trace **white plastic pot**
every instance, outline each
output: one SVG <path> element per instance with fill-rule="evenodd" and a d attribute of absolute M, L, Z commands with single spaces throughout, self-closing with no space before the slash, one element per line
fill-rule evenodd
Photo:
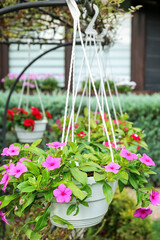
<path fill-rule="evenodd" d="M 47 121 L 48 123 L 47 119 L 42 119 L 44 120 L 36 120 L 35 123 L 34 129 L 33 131 L 29 131 L 17 126 L 15 126 L 15 130 L 17 134 L 17 136 L 20 142 L 25 143 L 31 143 L 38 139 L 42 138 L 43 136 L 44 130 L 45 132 Z"/>
<path fill-rule="evenodd" d="M 74 228 L 85 228 L 93 226 L 101 222 L 104 216 L 108 210 L 109 205 L 106 201 L 106 199 L 103 193 L 102 184 L 99 184 L 95 182 L 93 177 L 89 177 L 88 180 L 88 184 L 91 188 L 92 192 L 92 196 L 86 200 L 88 202 L 89 206 L 90 207 L 86 207 L 80 204 L 79 207 L 79 213 L 75 216 L 73 216 L 74 212 L 70 215 L 66 214 L 67 210 L 70 205 L 75 203 L 75 200 L 72 201 L 68 203 L 57 203 L 55 199 L 52 202 L 51 207 L 51 211 L 50 218 L 54 215 L 56 215 L 66 220 L 72 224 Z M 117 181 L 115 182 L 109 183 L 112 188 L 113 193 L 114 195 L 117 185 Z M 67 228 L 67 225 L 61 225 L 55 222 L 51 219 L 51 221 L 53 225 L 64 228 Z"/>

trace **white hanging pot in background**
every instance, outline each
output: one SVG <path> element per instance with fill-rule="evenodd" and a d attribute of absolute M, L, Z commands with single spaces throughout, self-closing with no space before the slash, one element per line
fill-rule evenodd
<path fill-rule="evenodd" d="M 48 123 L 47 119 L 42 119 L 44 120 L 36 120 L 35 123 L 34 129 L 33 131 L 29 131 L 17 126 L 15 126 L 15 130 L 17 134 L 17 136 L 20 142 L 25 143 L 31 143 L 38 139 L 41 139 L 43 136 L 44 130 L 45 132 L 47 121 Z"/>
<path fill-rule="evenodd" d="M 79 213 L 75 216 L 73 216 L 74 212 L 70 215 L 66 214 L 68 207 L 76 202 L 77 201 L 73 200 L 68 203 L 57 203 L 55 198 L 52 202 L 51 207 L 51 211 L 50 218 L 54 215 L 56 215 L 66 220 L 72 224 L 74 228 L 85 228 L 93 226 L 101 222 L 104 216 L 108 210 L 109 205 L 106 201 L 106 199 L 103 193 L 102 184 L 100 184 L 96 183 L 93 177 L 89 177 L 88 180 L 88 184 L 90 187 L 92 191 L 92 195 L 91 197 L 86 199 L 86 203 L 87 201 L 90 207 L 86 207 L 81 204 L 79 204 Z M 117 180 L 116 182 L 112 182 L 108 184 L 112 187 L 112 189 L 114 195 L 117 185 Z M 62 225 L 55 222 L 51 219 L 51 221 L 53 225 L 64 228 L 67 228 L 67 225 Z"/>

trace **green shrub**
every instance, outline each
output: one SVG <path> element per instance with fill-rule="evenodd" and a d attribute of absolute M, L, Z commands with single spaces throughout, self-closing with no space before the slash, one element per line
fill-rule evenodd
<path fill-rule="evenodd" d="M 160 173 L 160 130 L 159 126 L 160 122 L 160 94 L 146 95 L 139 95 L 131 94 L 125 95 L 121 94 L 120 97 L 123 112 L 127 112 L 130 117 L 130 121 L 134 122 L 134 126 L 144 129 L 146 136 L 145 140 L 149 147 L 147 154 L 156 162 L 156 166 L 154 170 L 158 173 Z M 53 118 L 53 122 L 57 119 L 63 116 L 66 100 L 66 95 L 59 92 L 53 92 L 52 95 L 46 94 L 47 95 L 42 94 L 42 100 L 46 110 L 50 111 Z M 4 109 L 7 98 L 9 91 L 5 92 L 0 92 L 0 128 L 2 128 L 3 120 Z M 9 107 L 17 107 L 19 99 L 20 93 L 14 93 L 11 99 Z M 30 101 L 32 105 L 40 109 L 41 109 L 37 94 L 30 96 Z M 152 175 L 152 184 L 156 186 L 160 186 L 160 179 L 159 174 L 155 175 Z M 92 97 L 91 102 L 91 110 L 95 112 L 96 101 L 95 97 Z M 50 134 L 46 133 L 45 139 L 47 142 L 48 136 L 50 141 L 52 141 L 55 139 L 52 131 Z M 117 112 L 119 110 L 116 96 L 113 96 Z M 75 109 L 78 108 L 81 96 L 78 95 Z M 86 105 L 86 99 L 85 97 L 82 106 L 82 110 Z M 72 100 L 72 99 L 68 100 L 71 107 Z M 13 133 L 9 135 L 11 140 L 12 135 L 16 136 Z M 108 100 L 110 107 L 111 105 L 110 99 Z M 8 141 L 7 145 L 8 144 L 15 141 Z M 25 95 L 24 97 L 24 103 L 25 101 Z"/>
<path fill-rule="evenodd" d="M 107 214 L 106 214 L 102 223 L 96 226 L 89 228 L 86 234 L 85 239 L 87 240 L 91 239 L 116 240 L 133 240 L 137 239 L 142 240 L 152 240 L 152 221 L 149 219 L 151 218 L 141 219 L 133 217 L 133 214 L 136 208 L 136 204 L 134 200 L 129 196 L 126 190 L 121 194 L 117 193 L 116 193 L 112 202 L 109 207 Z M 102 224 L 104 226 L 101 228 Z"/>

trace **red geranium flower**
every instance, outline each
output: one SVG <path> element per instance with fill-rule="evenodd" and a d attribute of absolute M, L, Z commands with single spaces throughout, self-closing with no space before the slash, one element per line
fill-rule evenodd
<path fill-rule="evenodd" d="M 35 123 L 35 121 L 31 119 L 25 119 L 23 125 L 27 127 L 31 127 L 31 131 L 33 131 Z"/>
<path fill-rule="evenodd" d="M 7 115 L 8 119 L 12 121 L 14 117 L 14 114 L 12 110 L 8 109 L 7 111 Z"/>
<path fill-rule="evenodd" d="M 52 116 L 47 110 L 45 111 L 47 118 L 52 119 Z"/>
<path fill-rule="evenodd" d="M 82 131 L 78 134 L 76 135 L 79 137 L 83 137 L 87 135 Z"/>
<path fill-rule="evenodd" d="M 31 114 L 37 119 L 41 119 L 42 117 L 42 115 L 39 110 L 35 107 L 31 107 Z"/>
<path fill-rule="evenodd" d="M 130 137 L 131 137 L 136 141 L 140 141 L 141 139 L 138 135 L 134 133 L 135 134 L 131 134 Z"/>

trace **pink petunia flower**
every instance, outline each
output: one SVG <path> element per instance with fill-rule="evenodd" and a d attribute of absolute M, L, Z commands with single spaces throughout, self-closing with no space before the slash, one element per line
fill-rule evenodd
<path fill-rule="evenodd" d="M 4 148 L 2 153 L 0 154 L 3 156 L 9 156 L 8 151 L 9 148 L 5 147 L 7 148 Z"/>
<path fill-rule="evenodd" d="M 68 188 L 63 184 L 60 184 L 57 189 L 56 188 L 53 192 L 53 194 L 56 198 L 56 200 L 59 204 L 60 203 L 66 202 L 66 203 L 70 202 L 71 198 L 72 190 Z"/>
<path fill-rule="evenodd" d="M 7 221 L 5 216 L 3 212 L 0 210 L 0 216 L 2 220 L 3 221 L 7 224 L 9 225 L 8 221 Z M 0 202 L 0 206 L 2 204 L 1 200 Z"/>
<path fill-rule="evenodd" d="M 103 166 L 105 167 L 105 171 L 108 172 L 113 172 L 114 174 L 118 173 L 119 170 L 121 166 L 119 164 L 113 162 L 109 163 L 107 166 Z"/>
<path fill-rule="evenodd" d="M 5 192 L 7 186 L 10 178 L 8 174 L 5 174 L 1 180 L 0 184 L 4 184 L 3 188 L 1 189 Z"/>
<path fill-rule="evenodd" d="M 9 174 L 12 167 L 13 168 L 15 165 L 12 163 L 10 163 L 8 167 L 8 165 L 3 165 L 3 167 L 7 170 L 3 172 L 2 175 L 7 174 Z"/>
<path fill-rule="evenodd" d="M 64 146 L 65 144 L 66 146 L 66 143 L 54 142 L 47 144 L 46 145 L 53 148 L 57 148 L 56 149 Z"/>
<path fill-rule="evenodd" d="M 8 149 L 7 154 L 10 156 L 19 155 L 19 147 L 15 146 L 13 145 L 15 144 L 11 144 Z"/>
<path fill-rule="evenodd" d="M 149 208 L 140 208 L 136 210 L 134 214 L 134 217 L 139 218 L 145 219 L 143 218 L 145 218 L 152 213 L 152 210 Z"/>
<path fill-rule="evenodd" d="M 17 165 L 10 170 L 10 175 L 13 175 L 17 178 L 19 178 L 23 173 L 28 171 L 27 167 L 22 163 L 20 162 L 18 162 Z"/>
<path fill-rule="evenodd" d="M 49 156 L 46 158 L 46 162 L 44 162 L 42 163 L 43 167 L 48 168 L 49 172 L 51 170 L 53 170 L 60 167 L 61 160 L 62 159 L 58 157 L 56 158 L 51 157 L 53 156 Z"/>
<path fill-rule="evenodd" d="M 105 142 L 104 145 L 108 147 L 109 147 L 109 142 Z M 111 147 L 115 147 L 115 145 L 112 141 L 111 143 L 110 141 Z"/>
<path fill-rule="evenodd" d="M 121 150 L 120 155 L 125 158 L 129 161 L 134 160 L 132 159 L 137 159 L 137 155 L 135 153 L 131 153 L 126 150 L 127 149 L 122 149 L 124 150 Z"/>
<path fill-rule="evenodd" d="M 155 206 L 160 204 L 160 195 L 157 191 L 153 191 L 152 189 L 152 192 L 149 196 L 150 200 L 153 206 L 154 205 Z"/>
<path fill-rule="evenodd" d="M 142 158 L 139 158 L 140 161 L 146 165 L 151 166 L 155 166 L 155 164 L 153 160 L 148 156 L 144 153 Z"/>
<path fill-rule="evenodd" d="M 30 161 L 32 160 L 25 158 L 21 158 L 20 157 L 19 162 L 28 161 L 32 162 Z"/>

